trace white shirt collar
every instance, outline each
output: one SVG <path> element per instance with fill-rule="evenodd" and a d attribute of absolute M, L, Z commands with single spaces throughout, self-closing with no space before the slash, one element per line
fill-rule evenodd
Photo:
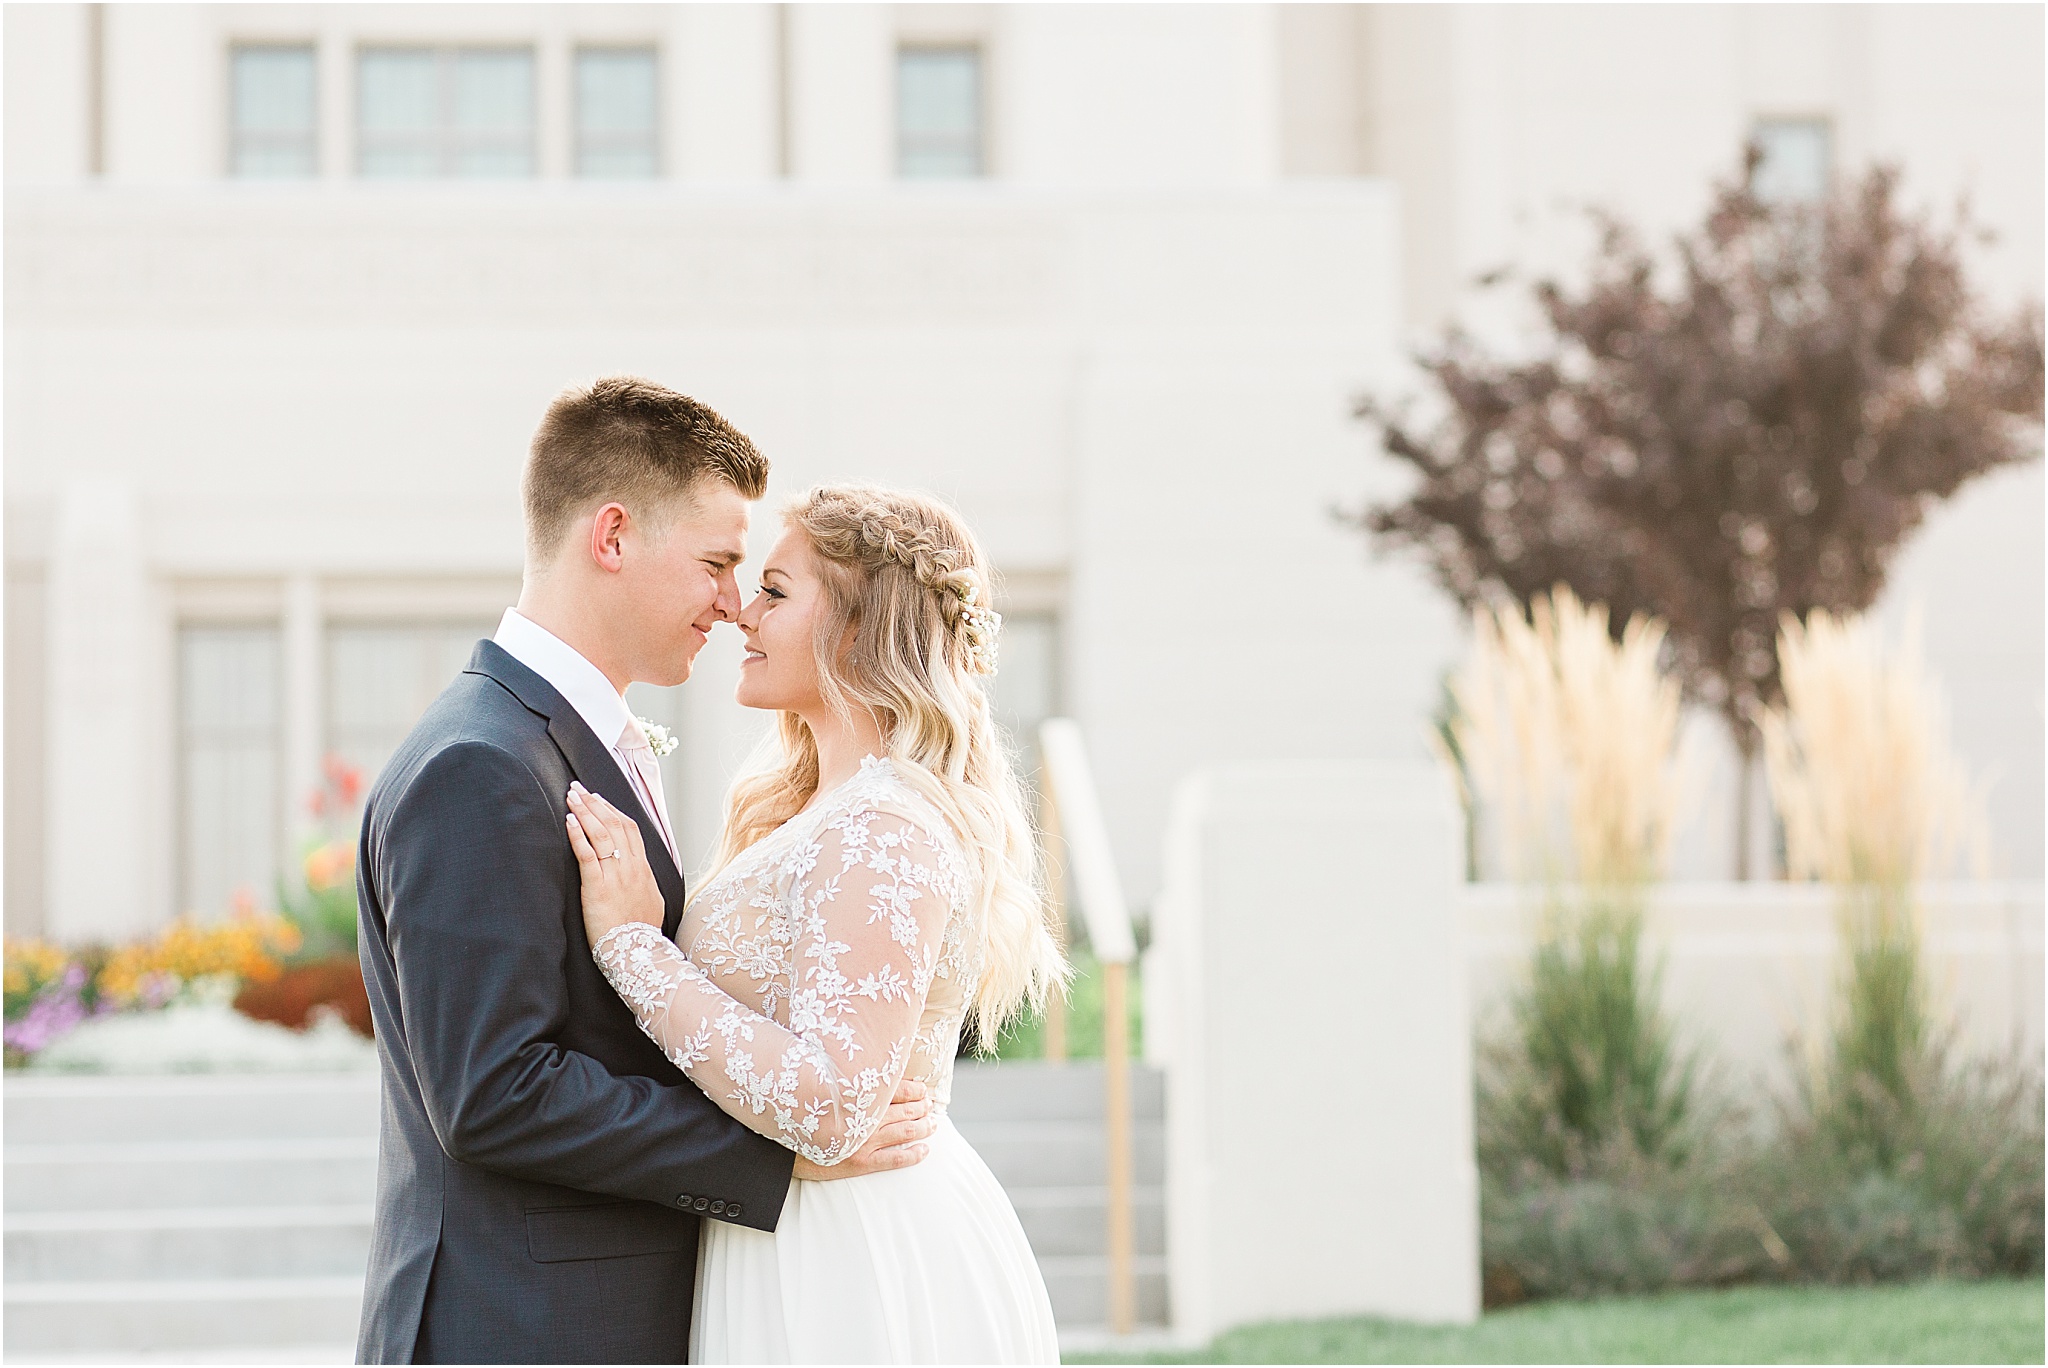
<path fill-rule="evenodd" d="M 500 647 L 551 685 L 576 711 L 606 748 L 615 751 L 628 725 L 638 727 L 629 708 L 603 672 L 567 643 L 512 608 L 506 609 L 493 640 Z"/>

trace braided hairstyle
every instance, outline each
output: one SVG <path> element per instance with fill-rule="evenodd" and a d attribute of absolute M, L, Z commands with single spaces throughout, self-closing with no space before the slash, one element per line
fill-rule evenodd
<path fill-rule="evenodd" d="M 845 720 L 862 711 L 874 716 L 885 750 L 905 780 L 924 794 L 952 826 L 976 892 L 982 970 L 970 1014 L 978 1039 L 992 1046 L 1005 1020 L 1027 1005 L 1035 1008 L 1068 971 L 1051 932 L 1038 874 L 1037 846 L 1010 755 L 993 717 L 987 690 L 999 619 L 990 606 L 990 574 L 981 547 L 955 511 L 929 496 L 869 486 L 814 487 L 784 512 L 789 525 L 803 532 L 818 562 L 825 599 L 812 643 L 823 700 Z M 799 812 L 816 792 L 819 776 L 816 740 L 798 714 L 784 711 L 767 765 L 734 783 L 716 862 L 720 867 Z"/>

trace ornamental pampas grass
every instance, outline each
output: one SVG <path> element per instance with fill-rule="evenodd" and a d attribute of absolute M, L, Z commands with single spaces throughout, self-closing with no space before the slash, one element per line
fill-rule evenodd
<path fill-rule="evenodd" d="M 1985 857 L 1981 812 L 1947 739 L 1942 701 L 1918 660 L 1917 631 L 1909 628 L 1904 648 L 1889 655 L 1867 620 L 1815 610 L 1803 625 L 1787 616 L 1778 643 L 1786 703 L 1761 719 L 1767 775 L 1785 831 L 1788 868 L 1794 877 L 1824 880 L 1838 888 L 1843 960 L 1830 1052 L 1817 1088 L 1823 1112 L 1848 1137 L 1885 1150 L 1886 1115 L 1910 1106 L 1926 1084 L 1937 1053 L 1921 966 L 1915 884 L 1952 866 L 1965 851 L 1981 871 Z"/>
<path fill-rule="evenodd" d="M 1628 623 L 1618 644 L 1609 635 L 1607 608 L 1583 603 L 1561 586 L 1533 603 L 1528 619 L 1512 604 L 1477 610 L 1473 653 L 1451 687 L 1461 715 L 1453 727 L 1480 805 L 1497 824 L 1503 858 L 1514 877 L 1612 891 L 1643 888 L 1661 876 L 1679 806 L 1679 775 L 1674 753 L 1679 717 L 1679 685 L 1656 666 L 1666 629 L 1654 620 L 1637 617 Z"/>
<path fill-rule="evenodd" d="M 1645 1154 L 1681 1156 L 1694 1064 L 1680 1054 L 1659 1003 L 1659 973 L 1639 956 L 1646 893 L 1664 866 L 1678 805 L 1676 740 L 1680 688 L 1656 668 L 1664 628 L 1653 620 L 1634 619 L 1614 642 L 1604 606 L 1584 605 L 1562 585 L 1533 603 L 1527 619 L 1514 604 L 1477 612 L 1473 653 L 1451 686 L 1457 714 L 1450 729 L 1483 815 L 1493 818 L 1510 872 L 1545 887 L 1545 912 L 1528 979 L 1513 1000 L 1513 1038 L 1494 1051 L 1481 1083 L 1486 1148 L 1528 1157 L 1559 1174 L 1573 1174 L 1594 1154 L 1617 1142 Z"/>
<path fill-rule="evenodd" d="M 1796 878 L 1818 879 L 1845 888 L 1905 889 L 1932 873 L 1946 872 L 1965 851 L 1980 869 L 1984 862 L 1982 825 L 1959 762 L 1948 745 L 1942 699 L 1920 665 L 1916 630 L 1909 628 L 1905 647 L 1889 659 L 1871 625 L 1859 616 L 1838 617 L 1816 609 L 1803 626 L 1789 615 L 1783 623 L 1778 646 L 1786 703 L 1761 720 L 1770 789 L 1785 829 L 1788 870 Z"/>

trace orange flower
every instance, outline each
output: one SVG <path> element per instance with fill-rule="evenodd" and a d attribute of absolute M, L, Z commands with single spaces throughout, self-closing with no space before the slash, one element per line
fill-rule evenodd
<path fill-rule="evenodd" d="M 323 891 L 340 886 L 352 876 L 355 863 L 355 848 L 348 841 L 335 841 L 316 848 L 307 855 L 304 864 L 304 874 L 308 887 L 316 891 Z"/>
<path fill-rule="evenodd" d="M 131 1002 L 140 999 L 150 987 L 168 978 L 181 985 L 196 979 L 226 974 L 243 980 L 269 981 L 281 972 L 280 958 L 297 949 L 302 939 L 296 927 L 276 914 L 243 906 L 222 922 L 204 923 L 189 914 L 175 921 L 154 939 L 122 946 L 110 957 L 100 976 L 101 991 L 116 1001 Z"/>

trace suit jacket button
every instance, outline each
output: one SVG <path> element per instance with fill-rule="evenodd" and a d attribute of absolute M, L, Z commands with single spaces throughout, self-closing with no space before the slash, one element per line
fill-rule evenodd
<path fill-rule="evenodd" d="M 712 1214 L 724 1214 L 727 1205 L 721 1200 L 714 1200 L 709 1207 Z"/>
<path fill-rule="evenodd" d="M 729 1202 L 726 1207 L 725 1215 L 735 1218 L 739 1217 L 741 1213 L 741 1204 L 738 1202 Z"/>
<path fill-rule="evenodd" d="M 676 1199 L 676 1205 L 681 1208 L 687 1210 L 691 1208 L 693 1200 L 692 1195 L 686 1193 L 678 1195 Z"/>
<path fill-rule="evenodd" d="M 701 1196 L 694 1199 L 694 1210 L 700 1213 L 708 1211 L 710 1206 L 710 1200 Z"/>

